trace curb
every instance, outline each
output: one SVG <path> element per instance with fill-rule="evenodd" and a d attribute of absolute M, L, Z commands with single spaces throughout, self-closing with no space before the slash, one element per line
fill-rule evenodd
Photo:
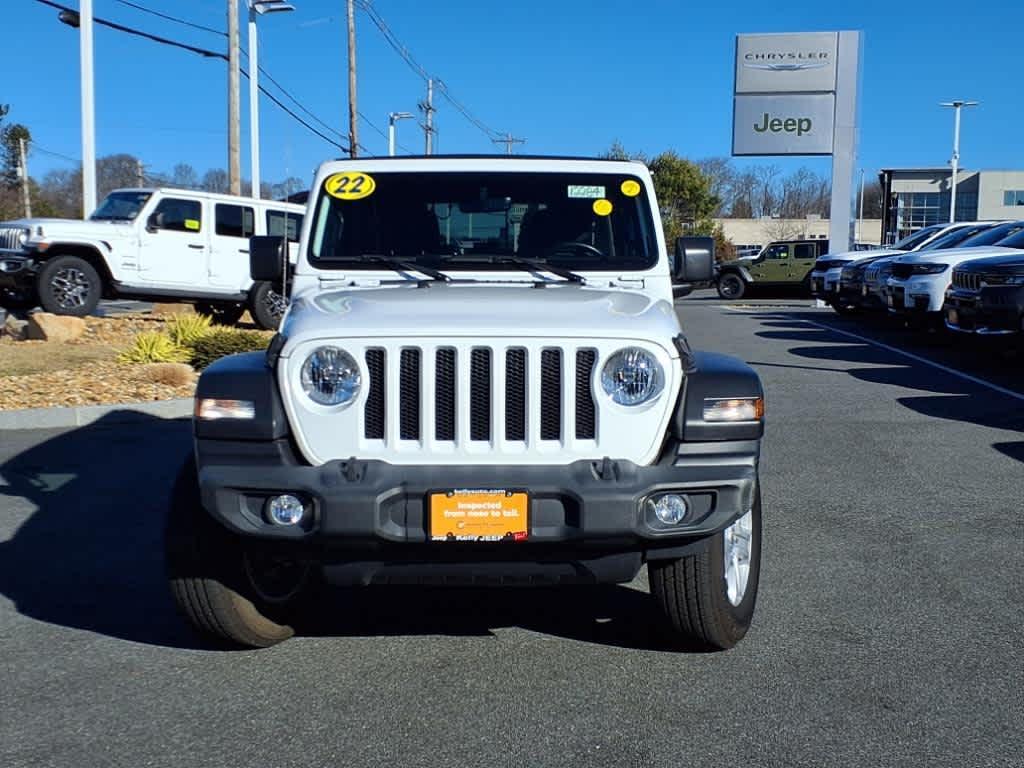
<path fill-rule="evenodd" d="M 148 420 L 143 417 L 156 417 L 166 419 L 191 418 L 193 411 L 193 400 L 189 398 L 163 401 L 86 406 L 43 408 L 8 411 L 0 411 L 0 431 L 9 430 L 44 429 L 84 426 L 102 420 L 107 424 L 137 423 Z"/>

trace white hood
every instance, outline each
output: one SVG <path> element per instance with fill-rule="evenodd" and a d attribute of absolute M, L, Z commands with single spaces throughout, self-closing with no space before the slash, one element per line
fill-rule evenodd
<path fill-rule="evenodd" d="M 905 264 L 935 263 L 955 265 L 968 260 L 986 257 L 1024 253 L 1018 249 L 995 246 L 977 246 L 972 247 L 919 252 L 905 255 L 898 258 L 894 261 Z"/>
<path fill-rule="evenodd" d="M 68 237 L 74 237 L 80 239 L 97 239 L 101 240 L 107 237 L 122 235 L 132 226 L 133 222 L 127 221 L 101 221 L 49 218 L 33 218 L 16 220 L 0 223 L 0 227 L 17 227 L 29 229 L 33 238 L 38 237 L 38 228 L 42 228 L 42 237 L 48 239 Z"/>
<path fill-rule="evenodd" d="M 281 332 L 289 339 L 283 354 L 300 341 L 341 337 L 534 337 L 670 340 L 681 331 L 673 308 L 668 302 L 655 300 L 644 294 L 620 290 L 609 290 L 556 282 L 539 289 L 532 286 L 428 283 L 423 288 L 411 283 L 374 289 L 340 290 L 300 295 L 293 302 Z"/>

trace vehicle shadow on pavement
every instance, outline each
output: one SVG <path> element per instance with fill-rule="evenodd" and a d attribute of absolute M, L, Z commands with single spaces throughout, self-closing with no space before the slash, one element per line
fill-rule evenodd
<path fill-rule="evenodd" d="M 170 595 L 164 567 L 163 531 L 171 488 L 184 457 L 192 446 L 189 420 L 166 420 L 121 410 L 87 426 L 58 433 L 0 464 L 0 501 L 23 499 L 36 508 L 0 547 L 0 591 L 21 615 L 57 626 L 83 630 L 134 642 L 183 649 L 206 648 L 177 612 Z M 325 601 L 308 607 L 297 627 L 299 635 L 333 636 L 442 635 L 483 636 L 501 628 L 518 627 L 554 636 L 613 646 L 653 650 L 675 650 L 657 622 L 654 602 L 647 592 L 622 586 L 472 589 L 412 587 L 345 589 L 323 587 L 317 596 Z"/>
<path fill-rule="evenodd" d="M 979 384 L 933 369 L 884 349 L 816 326 L 809 326 L 796 316 L 764 315 L 773 319 L 760 324 L 779 328 L 789 323 L 789 330 L 757 331 L 756 335 L 762 338 L 805 343 L 819 342 L 812 346 L 798 346 L 787 349 L 789 354 L 805 359 L 836 364 L 855 364 L 844 371 L 852 377 L 873 384 L 882 384 L 929 393 L 925 396 L 896 396 L 895 402 L 921 415 L 972 424 L 1005 431 L 1024 432 L 1024 412 L 1017 401 Z M 998 442 L 992 444 L 993 449 L 1010 458 L 1024 463 L 1024 442 Z M 834 366 L 820 369 L 839 373 L 845 370 Z M 968 368 L 965 373 L 984 377 L 984 372 L 975 372 Z M 900 348 L 900 344 L 887 339 L 882 342 Z"/>
<path fill-rule="evenodd" d="M 0 499 L 21 497 L 36 508 L 0 547 L 0 590 L 21 614 L 40 621 L 132 641 L 181 648 L 200 647 L 175 611 L 164 573 L 162 537 L 169 489 L 191 441 L 189 420 L 167 420 L 127 411 L 116 411 L 89 425 L 61 432 L 0 464 Z"/>
<path fill-rule="evenodd" d="M 682 648 L 672 640 L 658 619 L 654 602 L 648 592 L 624 585 L 501 588 L 401 586 L 325 589 L 327 599 L 318 614 L 302 628 L 304 635 L 358 637 L 444 635 L 490 637 L 501 629 L 518 628 L 546 635 L 595 644 L 639 650 L 675 652 L 692 649 Z"/>

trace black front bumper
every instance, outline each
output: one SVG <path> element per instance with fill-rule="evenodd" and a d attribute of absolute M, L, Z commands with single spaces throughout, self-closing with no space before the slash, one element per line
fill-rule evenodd
<path fill-rule="evenodd" d="M 1009 335 L 1021 332 L 1024 321 L 1024 289 L 1014 286 L 987 287 L 978 292 L 954 289 L 947 294 L 943 309 L 943 314 L 947 327 L 954 331 L 984 335 Z"/>
<path fill-rule="evenodd" d="M 750 509 L 755 489 L 759 451 L 758 440 L 679 444 L 657 465 L 642 467 L 625 460 L 579 461 L 563 466 L 490 466 L 394 465 L 374 460 L 333 461 L 315 468 L 296 462 L 286 440 L 248 444 L 198 439 L 199 485 L 204 508 L 235 534 L 297 547 L 324 563 L 349 572 L 342 581 L 370 582 L 387 574 L 450 574 L 466 568 L 504 576 L 521 571 L 531 579 L 547 574 L 581 573 L 587 581 L 623 581 L 631 578 L 644 560 L 680 556 L 727 526 Z M 502 488 L 528 491 L 530 500 L 528 541 L 470 544 L 429 541 L 428 493 L 463 488 Z M 308 501 L 313 512 L 304 527 L 284 527 L 268 523 L 263 514 L 268 498 L 285 492 Z M 671 490 L 686 494 L 692 512 L 681 524 L 661 524 L 643 502 L 652 493 Z"/>
<path fill-rule="evenodd" d="M 35 273 L 33 269 L 34 264 L 33 260 L 25 256 L 20 252 L 14 252 L 7 250 L 0 250 L 0 287 L 18 287 L 31 283 Z"/>

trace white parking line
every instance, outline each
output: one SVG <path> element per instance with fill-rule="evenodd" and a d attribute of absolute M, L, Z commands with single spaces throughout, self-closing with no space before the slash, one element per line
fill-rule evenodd
<path fill-rule="evenodd" d="M 1020 401 L 1024 401 L 1024 394 L 1005 388 L 991 382 L 943 365 L 934 361 L 854 333 L 838 329 L 832 326 L 800 318 L 794 318 L 801 322 L 866 343 L 926 365 L 958 378 L 971 382 Z M 741 312 L 749 312 L 749 310 L 732 307 L 728 305 L 720 305 L 726 308 Z"/>

